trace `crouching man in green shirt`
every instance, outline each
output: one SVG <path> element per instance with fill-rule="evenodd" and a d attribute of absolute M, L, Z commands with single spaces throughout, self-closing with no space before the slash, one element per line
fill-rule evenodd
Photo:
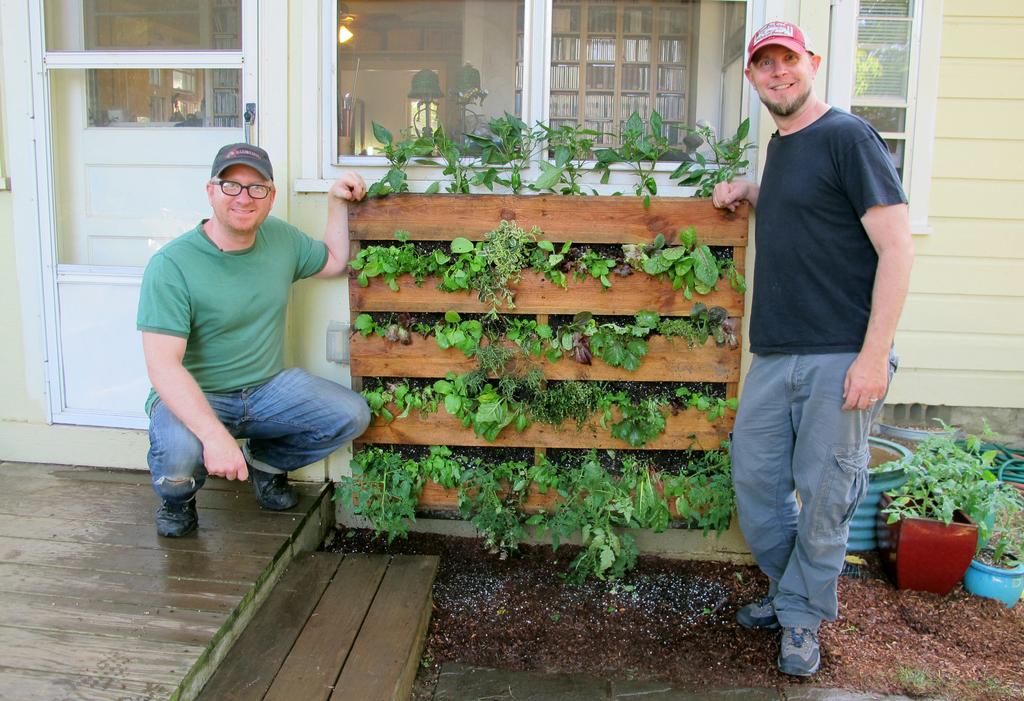
<path fill-rule="evenodd" d="M 259 505 L 279 511 L 295 507 L 297 496 L 287 483 L 286 473 L 321 459 L 364 431 L 371 417 L 363 397 L 335 383 L 283 365 L 285 319 L 290 285 L 301 278 L 339 276 L 346 268 L 349 256 L 348 201 L 360 201 L 367 191 L 363 179 L 352 172 L 341 176 L 328 191 L 328 220 L 322 241 L 316 241 L 284 221 L 268 216 L 276 195 L 270 158 L 262 148 L 243 143 L 224 146 L 217 154 L 206 188 L 213 215 L 162 248 L 150 260 L 143 279 L 137 319 L 152 387 L 146 408 L 150 417 L 148 462 L 155 491 L 163 501 L 155 517 L 160 536 L 181 537 L 198 528 L 195 495 L 209 475 L 241 480 L 251 479 Z M 247 438 L 241 449 L 235 439 Z"/>

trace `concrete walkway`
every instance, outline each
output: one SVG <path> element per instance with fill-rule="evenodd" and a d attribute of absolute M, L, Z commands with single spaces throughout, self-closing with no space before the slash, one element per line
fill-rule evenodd
<path fill-rule="evenodd" d="M 797 685 L 774 688 L 695 689 L 654 682 L 606 681 L 587 675 L 549 674 L 514 672 L 481 668 L 457 664 L 443 664 L 433 697 L 434 701 L 500 701 L 505 699 L 519 701 L 912 701 L 907 697 L 819 688 Z M 930 701 L 917 697 L 916 701 Z"/>

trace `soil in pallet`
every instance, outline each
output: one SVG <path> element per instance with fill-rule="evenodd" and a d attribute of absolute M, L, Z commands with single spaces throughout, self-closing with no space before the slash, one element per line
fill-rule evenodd
<path fill-rule="evenodd" d="M 793 684 L 982 701 L 999 701 L 1024 697 L 1024 604 L 1009 611 L 1001 603 L 968 595 L 959 587 L 947 597 L 897 590 L 884 578 L 875 555 L 867 555 L 867 565 L 853 566 L 841 579 L 839 620 L 822 625 L 823 662 L 820 673 L 805 683 L 776 672 L 777 633 L 741 629 L 733 618 L 738 607 L 764 593 L 767 584 L 756 568 L 722 563 L 682 561 L 644 556 L 628 578 L 618 583 L 591 581 L 573 587 L 560 577 L 578 550 L 568 547 L 524 546 L 520 555 L 503 560 L 482 550 L 479 540 L 419 533 L 388 546 L 365 530 L 341 530 L 331 547 L 336 551 L 438 554 L 442 561 L 434 587 L 434 609 L 414 699 L 429 700 L 441 663 L 451 661 L 503 669 L 592 674 L 604 678 L 661 680 L 683 685 L 718 687 L 776 687 Z"/>

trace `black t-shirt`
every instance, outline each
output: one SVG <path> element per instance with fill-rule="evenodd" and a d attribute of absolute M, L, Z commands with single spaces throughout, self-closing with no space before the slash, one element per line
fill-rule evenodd
<path fill-rule="evenodd" d="M 789 135 L 774 134 L 769 144 L 756 210 L 756 252 L 750 336 L 753 354 L 783 353 L 796 354 L 858 352 L 865 337 L 878 258 L 860 220 L 869 207 L 907 202 L 884 141 L 866 121 L 834 107 L 810 125 Z"/>

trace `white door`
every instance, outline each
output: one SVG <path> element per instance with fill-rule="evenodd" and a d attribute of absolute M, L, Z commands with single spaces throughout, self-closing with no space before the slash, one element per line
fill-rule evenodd
<path fill-rule="evenodd" d="M 49 262 L 44 279 L 47 287 L 50 412 L 55 423 L 145 428 L 147 421 L 142 409 L 149 385 L 134 319 L 143 268 L 153 252 L 197 223 L 209 210 L 204 188 L 214 154 L 223 144 L 255 138 L 246 104 L 256 105 L 256 0 L 47 0 L 36 18 L 39 31 L 45 37 L 41 92 L 47 124 L 40 140 L 40 201 L 49 205 L 43 217 L 49 236 Z"/>

